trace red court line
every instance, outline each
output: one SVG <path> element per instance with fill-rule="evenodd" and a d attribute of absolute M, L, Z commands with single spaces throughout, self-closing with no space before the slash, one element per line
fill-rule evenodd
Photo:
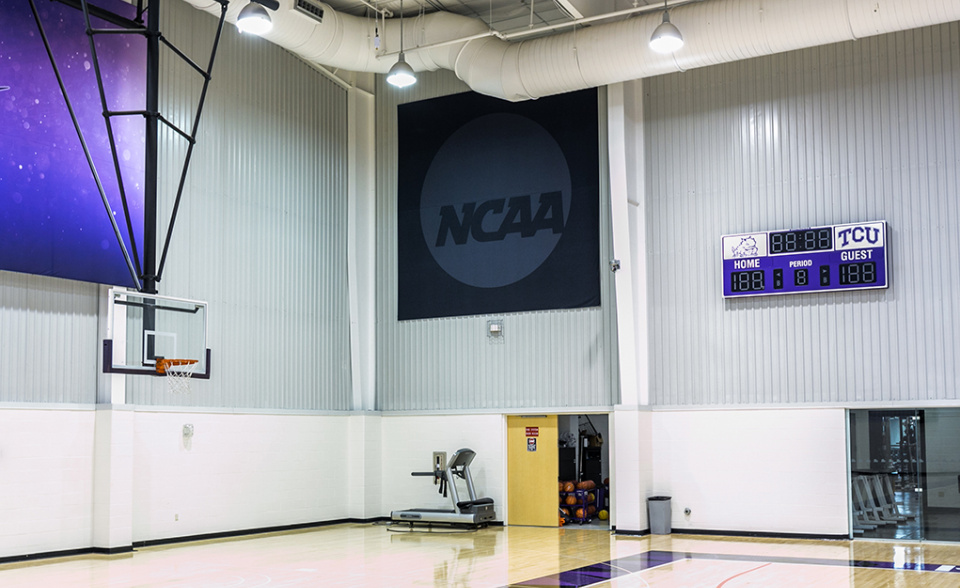
<path fill-rule="evenodd" d="M 754 568 L 734 575 L 728 578 L 717 585 L 717 588 L 721 588 L 728 582 L 733 579 L 738 577 L 752 572 L 767 566 L 771 565 L 772 562 L 763 564 Z"/>

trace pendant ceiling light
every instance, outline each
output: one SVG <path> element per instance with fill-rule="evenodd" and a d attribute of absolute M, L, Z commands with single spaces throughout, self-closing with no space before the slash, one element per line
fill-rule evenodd
<path fill-rule="evenodd" d="M 665 54 L 672 53 L 680 49 L 684 43 L 683 38 L 678 28 L 670 22 L 669 14 L 667 8 L 667 0 L 664 0 L 664 11 L 661 24 L 654 30 L 649 43 L 651 49 L 658 53 Z"/>
<path fill-rule="evenodd" d="M 236 22 L 236 26 L 241 33 L 249 33 L 260 35 L 267 33 L 272 29 L 272 20 L 265 7 L 275 10 L 279 9 L 279 4 L 278 0 L 254 0 L 244 7 L 238 15 Z"/>
<path fill-rule="evenodd" d="M 400 50 L 398 60 L 391 68 L 387 75 L 387 82 L 392 85 L 398 88 L 403 88 L 414 84 L 418 81 L 414 71 L 410 65 L 405 62 L 403 48 L 403 1 L 401 0 L 400 7 Z"/>

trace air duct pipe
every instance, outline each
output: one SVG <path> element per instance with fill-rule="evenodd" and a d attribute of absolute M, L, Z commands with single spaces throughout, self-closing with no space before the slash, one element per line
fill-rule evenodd
<path fill-rule="evenodd" d="M 492 35 L 419 50 L 427 46 L 490 33 L 488 26 L 479 20 L 440 11 L 407 20 L 403 43 L 407 61 L 416 71 L 449 69 L 478 93 L 513 101 L 529 99 L 759 56 L 960 20 L 960 0 L 704 0 L 670 9 L 672 21 L 682 30 L 686 44 L 677 54 L 661 56 L 650 49 L 647 42 L 662 17 L 658 10 L 634 18 L 580 28 L 559 34 L 511 43 Z M 280 0 L 280 9 L 271 14 L 275 28 L 263 37 L 308 60 L 328 67 L 361 72 L 386 73 L 396 61 L 400 46 L 398 18 L 379 22 L 382 56 L 373 45 L 378 26 L 376 19 L 340 14 L 321 2 L 324 18 L 320 23 L 294 10 L 294 0 Z M 219 4 L 212 0 L 186 0 L 199 9 L 218 14 Z M 232 23 L 248 0 L 232 0 L 226 19 Z"/>

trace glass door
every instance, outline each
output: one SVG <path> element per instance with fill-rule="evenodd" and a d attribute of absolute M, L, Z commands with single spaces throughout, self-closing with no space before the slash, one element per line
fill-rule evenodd
<path fill-rule="evenodd" d="M 850 454 L 851 508 L 854 537 L 879 539 L 920 540 L 925 538 L 926 472 L 924 433 L 924 410 L 850 410 Z"/>
<path fill-rule="evenodd" d="M 924 538 L 928 540 L 960 542 L 960 408 L 936 408 L 923 411 L 922 427 L 924 444 L 925 472 L 923 521 L 924 525 Z"/>

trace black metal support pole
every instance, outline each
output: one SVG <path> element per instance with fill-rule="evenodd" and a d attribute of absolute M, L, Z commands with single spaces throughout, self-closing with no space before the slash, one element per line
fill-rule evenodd
<path fill-rule="evenodd" d="M 159 40 L 163 43 L 187 64 L 202 76 L 209 77 L 207 73 L 189 57 L 162 35 Z"/>
<path fill-rule="evenodd" d="M 145 137 L 144 230 L 144 271 L 142 293 L 157 294 L 156 279 L 158 182 L 159 136 L 159 76 L 160 0 L 149 0 L 147 11 L 147 32 L 146 36 L 147 54 Z M 156 327 L 155 309 L 151 307 L 153 300 L 146 300 L 147 305 L 144 309 L 143 324 L 145 331 L 154 331 Z M 155 355 L 155 341 L 153 336 L 144 341 L 146 358 L 153 359 Z"/>
<path fill-rule="evenodd" d="M 159 121 L 159 76 L 160 0 L 151 0 L 147 8 L 147 59 L 145 143 L 144 218 L 144 271 L 142 291 L 148 293 L 156 293 L 157 222 L 159 137 L 158 133 Z"/>

